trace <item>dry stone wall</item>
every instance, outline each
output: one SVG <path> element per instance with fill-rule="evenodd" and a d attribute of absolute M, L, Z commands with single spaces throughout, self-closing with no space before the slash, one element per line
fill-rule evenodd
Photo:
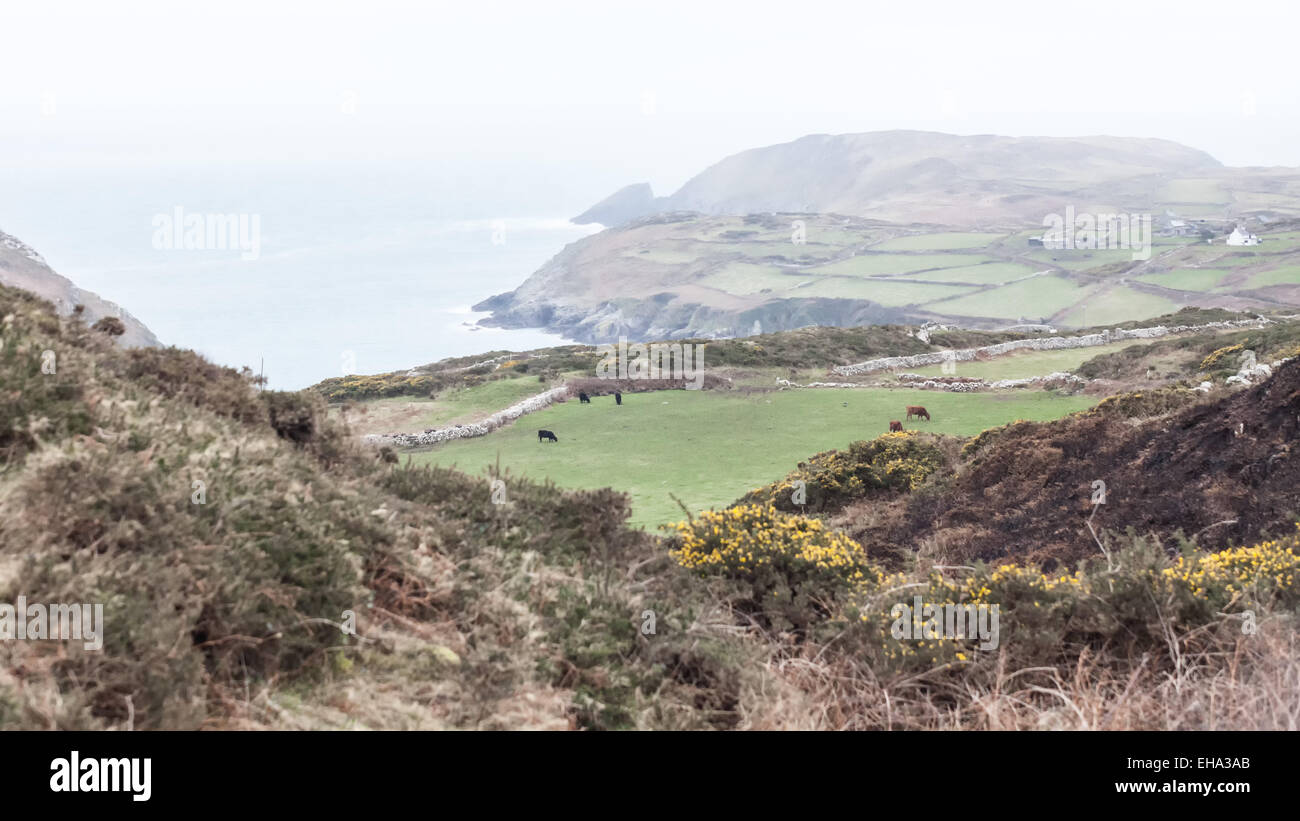
<path fill-rule="evenodd" d="M 401 447 L 427 446 L 456 439 L 482 436 L 527 414 L 541 410 L 568 397 L 569 387 L 561 386 L 530 397 L 488 417 L 481 422 L 426 431 L 422 433 L 373 434 L 363 437 L 364 443 L 375 446 L 390 445 Z"/>
<path fill-rule="evenodd" d="M 1239 320 L 1209 323 L 1195 326 L 1159 326 L 1126 330 L 1109 330 L 1094 334 L 1068 337 L 1050 336 L 1011 341 L 983 347 L 896 357 L 886 357 L 855 364 L 833 367 L 830 372 L 839 376 L 858 376 L 885 371 L 941 364 L 946 361 L 965 362 L 1000 356 L 1018 350 L 1046 351 L 1099 346 L 1130 339 L 1151 339 L 1173 334 L 1219 329 L 1250 327 L 1259 327 L 1271 321 L 1262 318 L 1254 320 Z"/>

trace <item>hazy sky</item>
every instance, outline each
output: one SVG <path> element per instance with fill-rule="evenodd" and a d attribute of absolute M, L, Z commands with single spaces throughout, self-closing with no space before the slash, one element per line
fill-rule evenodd
<path fill-rule="evenodd" d="M 329 165 L 403 164 L 463 168 L 467 174 L 546 166 L 555 172 L 557 213 L 569 213 L 623 183 L 647 180 L 663 195 L 727 153 L 808 134 L 910 128 L 966 133 L 1070 135 L 1099 133 L 1170 138 L 1206 150 L 1230 165 L 1300 165 L 1300 89 L 1293 64 L 1300 13 L 1295 3 L 1087 3 L 649 2 L 276 3 L 265 0 L 186 4 L 171 2 L 5 3 L 0 73 L 0 172 L 48 173 L 98 168 Z"/>

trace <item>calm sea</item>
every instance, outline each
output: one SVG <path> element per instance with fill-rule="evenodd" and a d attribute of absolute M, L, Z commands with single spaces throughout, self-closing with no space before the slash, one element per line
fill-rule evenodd
<path fill-rule="evenodd" d="M 134 313 L 166 344 L 195 349 L 220 364 L 264 369 L 272 388 L 297 389 L 345 372 L 380 373 L 495 349 L 523 349 L 563 343 L 560 337 L 533 330 L 476 329 L 471 305 L 491 295 L 512 289 L 563 247 L 597 229 L 569 224 L 565 208 L 541 180 L 535 188 L 481 174 L 424 176 L 340 171 L 257 172 L 209 170 L 202 172 L 8 174 L 0 200 L 0 227 L 36 248 L 56 271 Z M 185 215 L 236 214 L 257 219 L 260 229 L 258 259 L 246 261 L 239 250 L 155 248 L 155 216 L 172 215 L 179 206 Z"/>

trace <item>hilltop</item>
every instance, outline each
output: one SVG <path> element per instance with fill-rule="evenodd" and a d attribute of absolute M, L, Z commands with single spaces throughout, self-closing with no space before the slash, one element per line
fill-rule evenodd
<path fill-rule="evenodd" d="M 1181 180 L 1215 180 L 1234 194 L 1263 190 L 1250 174 L 1226 168 L 1207 153 L 1166 140 L 1107 137 L 1056 138 L 950 134 L 899 130 L 856 134 L 806 136 L 791 142 L 747 150 L 724 159 L 692 178 L 670 196 L 651 199 L 649 187 L 623 189 L 618 215 L 637 216 L 687 210 L 708 215 L 743 215 L 753 213 L 832 213 L 904 223 L 919 222 L 974 228 L 995 228 L 1039 222 L 1044 214 L 1062 210 L 1066 204 L 1107 206 L 1124 211 L 1149 211 L 1159 202 L 1166 202 Z M 1300 176 L 1293 176 L 1292 213 L 1300 213 Z"/>

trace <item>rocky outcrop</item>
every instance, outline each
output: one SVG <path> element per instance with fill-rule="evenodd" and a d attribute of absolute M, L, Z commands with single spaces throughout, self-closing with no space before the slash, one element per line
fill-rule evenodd
<path fill-rule="evenodd" d="M 1238 372 L 1227 377 L 1224 384 L 1231 385 L 1252 385 L 1260 383 L 1268 379 L 1275 372 L 1294 357 L 1290 357 L 1267 364 L 1257 362 L 1255 353 L 1251 349 L 1243 352 L 1241 365 Z"/>
<path fill-rule="evenodd" d="M 647 183 L 638 183 L 624 187 L 571 220 L 574 224 L 585 225 L 594 223 L 609 227 L 620 225 L 653 212 L 661 205 L 661 201 L 654 196 L 651 186 Z"/>

